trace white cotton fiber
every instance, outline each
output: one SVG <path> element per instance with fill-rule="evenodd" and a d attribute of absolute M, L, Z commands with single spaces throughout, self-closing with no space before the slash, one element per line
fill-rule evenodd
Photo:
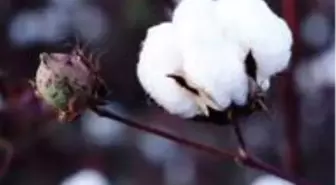
<path fill-rule="evenodd" d="M 292 34 L 287 24 L 271 10 L 263 0 L 182 0 L 173 12 L 172 23 L 163 23 L 149 28 L 140 53 L 137 73 L 140 83 L 147 93 L 161 106 L 171 114 L 176 114 L 184 118 L 190 118 L 201 113 L 200 108 L 204 100 L 201 96 L 197 97 L 178 85 L 174 79 L 167 77 L 167 75 L 183 73 L 183 77 L 188 83 L 201 92 L 206 92 L 215 103 L 219 105 L 219 110 L 225 110 L 232 102 L 241 105 L 246 104 L 248 93 L 248 82 L 245 67 L 245 61 L 248 53 L 251 52 L 257 64 L 257 82 L 265 92 L 270 86 L 270 78 L 277 73 L 282 71 L 288 66 L 291 55 L 291 49 L 293 41 Z"/>
<path fill-rule="evenodd" d="M 273 75 L 284 70 L 288 66 L 291 55 L 291 49 L 293 41 L 292 34 L 286 22 L 275 14 L 268 6 L 264 0 L 217 0 L 216 12 L 221 26 L 224 32 L 237 38 L 237 39 L 243 47 L 252 51 L 252 55 L 255 59 L 257 64 L 257 82 L 265 91 L 270 87 L 269 78 Z"/>
<path fill-rule="evenodd" d="M 256 60 L 258 69 L 257 72 L 258 77 L 257 80 L 261 82 L 268 79 L 272 76 L 284 70 L 288 65 L 290 60 L 291 54 L 291 49 L 293 40 L 292 38 L 292 34 L 287 24 L 282 19 L 272 12 L 264 1 L 260 0 L 252 0 L 254 1 L 251 14 L 256 15 L 255 19 L 255 26 L 260 29 L 259 34 L 255 33 L 251 40 L 252 54 Z"/>
<path fill-rule="evenodd" d="M 180 116 L 186 118 L 195 116 L 199 112 L 198 108 L 194 102 L 194 99 L 179 87 L 173 79 L 167 77 L 168 74 L 173 74 L 182 69 L 182 56 L 176 44 L 176 39 L 173 25 L 170 23 L 164 23 L 154 26 L 148 29 L 147 34 L 142 46 L 137 67 L 137 76 L 142 86 L 145 90 L 156 102 L 170 113 L 179 115 Z"/>
<path fill-rule="evenodd" d="M 176 27 L 179 43 L 184 59 L 183 66 L 188 79 L 209 93 L 223 109 L 229 106 L 232 101 L 239 104 L 244 104 L 246 101 L 248 89 L 247 80 L 242 59 L 243 59 L 245 54 L 244 52 L 237 42 L 232 41 L 229 37 L 225 37 L 222 33 L 215 17 L 214 11 L 215 1 L 205 0 L 183 0 L 174 11 L 173 18 L 173 23 Z"/>

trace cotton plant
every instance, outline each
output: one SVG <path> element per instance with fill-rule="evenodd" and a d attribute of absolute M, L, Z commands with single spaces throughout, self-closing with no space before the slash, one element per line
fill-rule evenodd
<path fill-rule="evenodd" d="M 253 110 L 251 100 L 258 97 L 256 92 L 260 90 L 264 92 L 268 90 L 270 86 L 269 81 L 271 77 L 285 69 L 288 65 L 291 54 L 292 35 L 286 23 L 272 12 L 264 1 L 260 0 L 182 0 L 172 14 L 172 21 L 158 24 L 148 29 L 146 37 L 142 44 L 136 71 L 141 85 L 152 99 L 170 113 L 186 118 L 193 118 L 199 116 L 211 117 L 214 111 L 220 112 L 231 111 L 240 106 Z M 76 46 L 70 53 L 41 53 L 39 69 L 36 74 L 35 80 L 31 82 L 37 96 L 56 111 L 61 122 L 73 121 L 88 108 L 99 116 L 112 119 L 131 127 L 154 134 L 188 147 L 209 153 L 222 159 L 230 159 L 242 165 L 266 172 L 297 184 L 307 184 L 300 179 L 275 168 L 254 156 L 246 149 L 246 145 L 238 124 L 232 124 L 240 147 L 234 152 L 213 147 L 171 134 L 160 129 L 137 122 L 114 113 L 106 107 L 110 102 L 105 100 L 110 92 L 99 74 L 99 64 L 91 52 L 86 54 L 83 47 Z M 85 169 L 73 177 L 65 179 L 63 184 L 79 184 L 84 183 L 99 184 L 109 184 L 99 173 Z M 4 165 L 0 171 L 4 172 L 13 154 L 11 146 L 0 139 L 0 145 L 9 149 Z M 145 148 L 151 148 L 153 144 L 153 138 L 145 138 Z M 144 153 L 150 157 L 160 157 L 160 150 Z M 255 68 L 251 67 L 251 63 L 255 63 Z M 166 174 L 171 175 L 169 169 Z"/>
<path fill-rule="evenodd" d="M 186 118 L 194 117 L 198 115 L 209 116 L 212 110 L 217 111 L 225 111 L 234 105 L 243 106 L 249 104 L 249 98 L 256 87 L 264 92 L 270 88 L 270 78 L 287 68 L 291 55 L 291 49 L 293 40 L 291 31 L 285 21 L 274 13 L 263 0 L 183 0 L 176 7 L 172 14 L 172 21 L 159 24 L 148 29 L 146 37 L 143 42 L 142 48 L 139 55 L 139 61 L 137 67 L 137 74 L 141 85 L 152 99 L 170 113 Z M 250 54 L 256 67 L 254 74 L 250 74 L 246 60 Z"/>

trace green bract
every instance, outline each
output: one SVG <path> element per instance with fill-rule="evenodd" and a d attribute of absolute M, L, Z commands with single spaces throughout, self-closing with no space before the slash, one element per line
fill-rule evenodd
<path fill-rule="evenodd" d="M 68 103 L 73 94 L 71 91 L 71 87 L 69 85 L 62 83 L 54 83 L 56 84 L 51 84 L 50 86 L 45 88 L 45 89 L 41 94 L 48 104 L 53 105 L 53 106 L 62 110 L 66 110 Z"/>

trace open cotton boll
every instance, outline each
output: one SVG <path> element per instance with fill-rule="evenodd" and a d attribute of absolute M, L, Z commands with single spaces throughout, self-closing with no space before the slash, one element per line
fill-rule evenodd
<path fill-rule="evenodd" d="M 257 65 L 257 83 L 261 86 L 263 90 L 267 90 L 269 87 L 269 78 L 273 75 L 283 70 L 288 66 L 291 54 L 291 49 L 293 41 L 291 32 L 287 24 L 269 8 L 265 1 L 261 0 L 218 0 L 216 4 L 215 12 L 221 28 L 224 33 L 237 40 L 245 50 L 251 50 Z"/>
<path fill-rule="evenodd" d="M 242 60 L 245 54 L 240 46 L 229 38 L 224 36 L 218 26 L 214 12 L 214 8 L 215 2 L 208 0 L 182 0 L 173 13 L 173 23 L 176 27 L 178 40 L 180 45 L 184 60 L 183 65 L 187 78 L 199 87 L 203 89 L 210 94 L 217 103 L 224 109 L 228 107 L 233 101 L 241 105 L 246 103 L 248 91 L 247 78 Z"/>
<path fill-rule="evenodd" d="M 173 24 L 169 23 L 162 23 L 148 29 L 147 34 L 142 46 L 139 57 L 139 61 L 137 65 L 137 75 L 141 85 L 150 96 L 161 106 L 170 113 L 178 115 L 185 118 L 189 118 L 194 116 L 199 113 L 199 110 L 191 96 L 182 90 L 173 79 L 167 77 L 168 74 L 172 74 L 182 69 L 182 56 L 176 44 L 176 41 Z"/>
<path fill-rule="evenodd" d="M 251 36 L 251 42 L 252 54 L 256 61 L 257 65 L 257 82 L 262 85 L 266 86 L 268 81 L 270 77 L 284 70 L 288 65 L 290 60 L 293 41 L 292 34 L 287 24 L 283 19 L 279 17 L 273 12 L 271 10 L 264 1 L 260 0 L 252 0 L 256 2 L 253 4 L 255 8 L 251 8 L 251 10 L 255 16 L 255 24 L 256 28 L 260 28 L 259 34 L 257 33 Z M 266 83 L 261 84 L 264 80 Z M 267 28 L 262 26 L 267 25 Z"/>

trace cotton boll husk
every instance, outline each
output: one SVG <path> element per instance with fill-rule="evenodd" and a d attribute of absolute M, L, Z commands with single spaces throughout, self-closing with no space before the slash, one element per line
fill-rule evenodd
<path fill-rule="evenodd" d="M 178 115 L 185 118 L 189 118 L 194 116 L 199 113 L 199 111 L 191 96 L 181 89 L 173 79 L 167 77 L 168 74 L 172 74 L 182 69 L 182 57 L 180 52 L 177 48 L 173 25 L 170 23 L 162 23 L 149 29 L 148 29 L 146 37 L 142 45 L 137 66 L 137 75 L 141 85 L 150 96 L 161 106 L 170 113 Z"/>
<path fill-rule="evenodd" d="M 251 50 L 257 64 L 257 82 L 265 90 L 269 88 L 269 78 L 273 75 L 283 70 L 288 66 L 291 54 L 291 49 L 293 40 L 291 31 L 285 21 L 284 21 L 273 12 L 263 0 L 218 0 L 216 6 L 216 13 L 220 26 L 224 33 L 234 38 L 247 50 Z"/>
<path fill-rule="evenodd" d="M 247 97 L 248 88 L 247 81 L 247 77 L 244 70 L 244 65 L 242 61 L 245 54 L 241 47 L 235 42 L 230 39 L 225 37 L 218 26 L 214 12 L 214 2 L 209 0 L 183 0 L 174 11 L 173 16 L 173 23 L 176 27 L 179 44 L 180 45 L 184 60 L 183 65 L 187 79 L 196 84 L 210 94 L 213 98 L 221 107 L 223 109 L 227 108 L 233 101 L 238 104 L 245 104 Z"/>

